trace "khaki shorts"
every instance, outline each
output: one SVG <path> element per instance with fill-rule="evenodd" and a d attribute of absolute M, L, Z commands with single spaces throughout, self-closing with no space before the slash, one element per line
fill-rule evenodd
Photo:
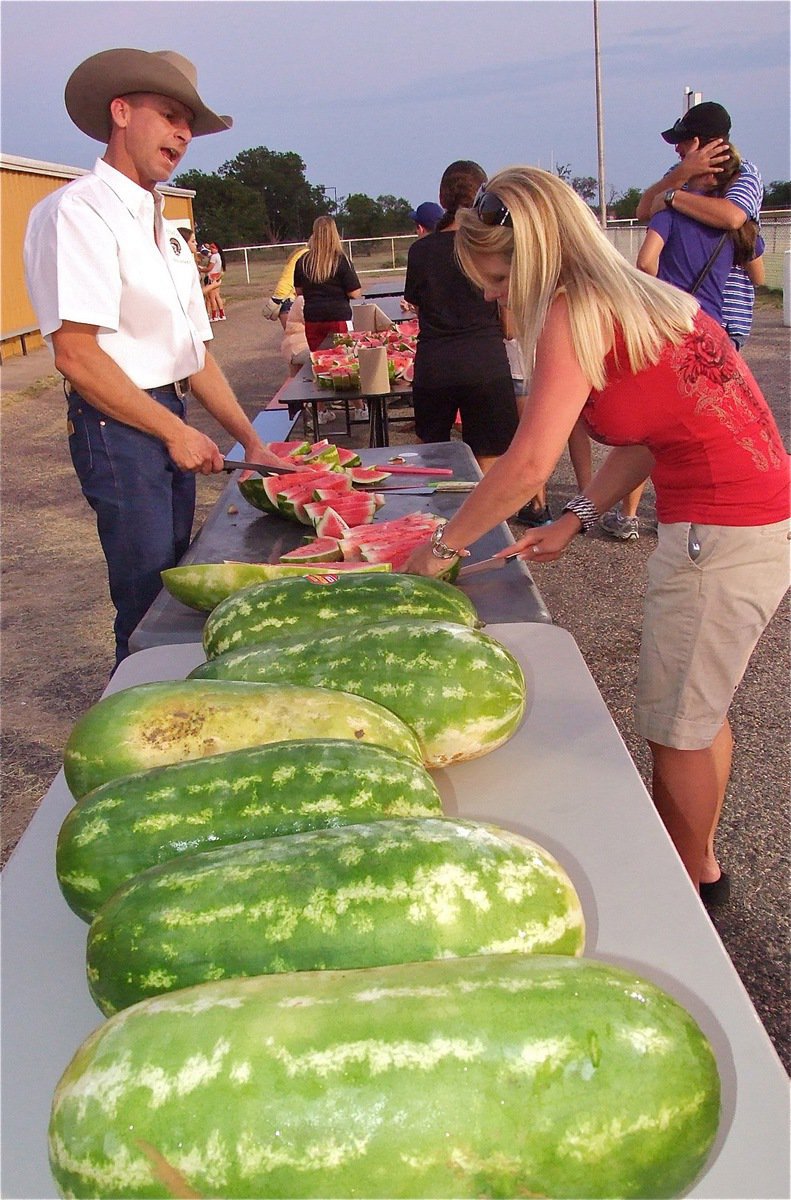
<path fill-rule="evenodd" d="M 650 741 L 680 749 L 703 749 L 712 743 L 723 724 L 736 689 L 743 676 L 753 650 L 789 585 L 789 520 L 756 527 L 732 527 L 684 523 L 660 524 L 658 548 L 649 560 L 635 709 L 636 728 Z"/>

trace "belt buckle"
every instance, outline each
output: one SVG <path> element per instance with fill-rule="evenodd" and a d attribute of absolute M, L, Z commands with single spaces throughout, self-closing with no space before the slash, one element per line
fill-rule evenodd
<path fill-rule="evenodd" d="M 175 391 L 179 399 L 184 400 L 189 392 L 189 378 L 175 381 L 174 385 Z"/>

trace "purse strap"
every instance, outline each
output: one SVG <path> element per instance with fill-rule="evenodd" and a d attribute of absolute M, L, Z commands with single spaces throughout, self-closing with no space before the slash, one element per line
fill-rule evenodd
<path fill-rule="evenodd" d="M 710 257 L 693 285 L 689 290 L 690 294 L 694 296 L 711 270 L 729 234 L 725 231 L 717 243 Z"/>

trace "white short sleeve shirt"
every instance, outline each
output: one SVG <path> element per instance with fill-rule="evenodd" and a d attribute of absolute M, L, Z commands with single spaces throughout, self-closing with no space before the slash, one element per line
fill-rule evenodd
<path fill-rule="evenodd" d="M 182 238 L 162 220 L 162 194 L 145 190 L 99 158 L 92 171 L 50 195 L 33 208 L 29 219 L 24 249 L 27 288 L 43 335 L 49 340 L 64 320 L 98 327 L 97 342 L 137 386 L 150 390 L 196 374 L 205 364 L 205 344 L 212 336 L 194 258 Z"/>

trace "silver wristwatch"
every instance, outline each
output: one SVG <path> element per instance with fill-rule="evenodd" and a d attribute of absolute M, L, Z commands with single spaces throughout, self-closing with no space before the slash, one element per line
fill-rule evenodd
<path fill-rule="evenodd" d="M 431 549 L 434 556 L 440 559 L 450 559 L 458 556 L 461 552 L 456 550 L 445 544 L 442 539 L 447 522 L 437 526 L 431 537 Z"/>
<path fill-rule="evenodd" d="M 664 203 L 667 208 L 672 209 L 673 207 L 673 203 L 676 192 L 676 189 L 668 189 L 664 194 Z"/>
<path fill-rule="evenodd" d="M 571 511 L 579 520 L 582 527 L 581 533 L 585 534 L 597 525 L 600 519 L 600 513 L 592 502 L 582 494 L 578 494 L 569 501 L 563 508 L 562 512 Z"/>

